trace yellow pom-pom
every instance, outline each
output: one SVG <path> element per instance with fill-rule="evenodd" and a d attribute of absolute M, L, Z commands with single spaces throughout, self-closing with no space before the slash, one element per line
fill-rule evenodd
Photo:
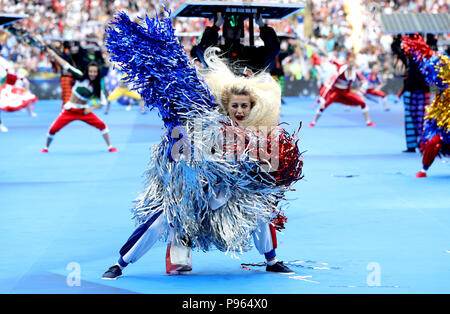
<path fill-rule="evenodd" d="M 438 127 L 450 132 L 450 87 L 443 91 L 443 92 L 436 96 L 430 107 L 428 107 L 426 111 L 426 115 L 425 119 L 428 120 L 432 119 L 436 120 Z"/>
<path fill-rule="evenodd" d="M 450 85 L 450 60 L 448 56 L 446 55 L 440 55 L 441 66 L 439 70 L 438 76 L 442 81 L 444 83 Z"/>

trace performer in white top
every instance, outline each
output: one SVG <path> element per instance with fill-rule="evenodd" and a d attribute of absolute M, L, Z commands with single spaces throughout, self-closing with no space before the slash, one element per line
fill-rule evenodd
<path fill-rule="evenodd" d="M 65 60 L 55 53 L 52 49 L 48 48 L 47 51 L 63 68 L 71 73 L 75 77 L 75 82 L 72 88 L 72 93 L 68 102 L 64 104 L 63 108 L 59 116 L 52 124 L 47 137 L 46 146 L 42 149 L 41 153 L 48 153 L 48 148 L 52 141 L 54 135 L 69 123 L 76 120 L 82 121 L 100 130 L 108 146 L 108 152 L 117 152 L 117 149 L 112 146 L 109 137 L 109 131 L 104 122 L 93 113 L 94 110 L 108 103 L 101 87 L 99 72 L 99 66 L 94 62 L 89 63 L 84 74 L 78 69 L 72 66 Z M 94 102 L 94 106 L 90 107 L 89 101 Z"/>

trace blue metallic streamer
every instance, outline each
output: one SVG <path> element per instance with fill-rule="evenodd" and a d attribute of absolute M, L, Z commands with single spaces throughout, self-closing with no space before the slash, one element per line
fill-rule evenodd
<path fill-rule="evenodd" d="M 434 85 L 441 90 L 443 90 L 449 87 L 448 85 L 442 82 L 438 75 L 440 69 L 443 65 L 438 55 L 434 55 L 429 58 L 426 58 L 420 55 L 420 52 L 414 50 L 413 55 L 413 59 L 418 65 L 421 72 L 424 76 L 426 82 L 430 85 Z"/>
<path fill-rule="evenodd" d="M 126 81 L 131 88 L 138 91 L 145 103 L 150 109 L 157 108 L 169 135 L 175 127 L 184 124 L 184 115 L 199 115 L 217 106 L 205 83 L 199 78 L 184 49 L 175 35 L 175 31 L 172 26 L 170 17 L 159 17 L 140 19 L 140 23 L 132 22 L 125 12 L 119 12 L 106 31 L 107 35 L 106 46 L 112 61 L 117 63 L 127 75 Z M 171 140 L 169 145 L 173 145 L 174 140 Z"/>

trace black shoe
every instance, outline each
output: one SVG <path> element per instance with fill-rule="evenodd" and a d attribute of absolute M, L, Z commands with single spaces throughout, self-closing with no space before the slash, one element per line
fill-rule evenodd
<path fill-rule="evenodd" d="M 119 266 L 117 265 L 115 265 L 111 267 L 103 274 L 102 279 L 107 280 L 114 280 L 122 276 L 122 272 Z"/>
<path fill-rule="evenodd" d="M 192 267 L 188 265 L 171 265 L 174 266 L 174 269 L 170 270 L 171 271 L 167 270 L 166 269 L 166 273 L 170 275 L 184 275 L 188 274 L 192 271 Z"/>
<path fill-rule="evenodd" d="M 188 272 L 192 271 L 192 267 L 189 266 L 189 265 L 185 265 L 181 267 L 176 271 L 181 272 Z"/>
<path fill-rule="evenodd" d="M 403 151 L 403 152 L 407 153 L 412 152 L 416 152 L 416 149 L 414 148 L 409 148 Z"/>
<path fill-rule="evenodd" d="M 295 272 L 281 262 L 279 261 L 280 262 L 276 262 L 273 266 L 267 265 L 266 270 L 267 272 L 271 272 L 285 274 L 294 274 Z"/>

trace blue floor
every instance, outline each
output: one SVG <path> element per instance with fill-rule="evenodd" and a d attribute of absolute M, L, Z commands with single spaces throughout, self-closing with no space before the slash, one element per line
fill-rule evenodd
<path fill-rule="evenodd" d="M 134 229 L 129 210 L 143 183 L 142 175 L 148 162 L 150 146 L 159 141 L 162 131 L 161 119 L 153 112 L 141 116 L 137 107 L 129 111 L 114 102 L 108 116 L 98 109 L 97 114 L 108 124 L 113 144 L 120 150 L 118 154 L 109 153 L 99 131 L 76 121 L 56 135 L 49 154 L 40 154 L 51 122 L 57 117 L 60 101 L 40 101 L 35 105 L 38 116 L 32 119 L 26 112 L 2 113 L 2 118 L 9 131 L 0 135 L 0 293 L 217 293 L 221 294 L 234 293 L 450 293 L 450 159 L 437 159 L 428 172 L 428 178 L 417 179 L 413 176 L 421 167 L 420 153 L 401 153 L 405 148 L 402 105 L 390 102 L 391 111 L 384 112 L 381 105 L 372 104 L 370 113 L 377 127 L 367 128 L 359 108 L 348 110 L 337 104 L 330 106 L 314 128 L 307 127 L 315 112 L 312 99 L 286 98 L 282 120 L 291 124 L 287 128 L 294 129 L 303 121 L 300 145 L 304 153 L 304 178 L 295 185 L 295 191 L 289 193 L 288 224 L 283 233 L 278 235 L 278 258 L 288 263 L 297 274 L 290 276 L 265 273 L 262 267 L 241 268 L 241 263 L 258 263 L 264 261 L 255 248 L 236 259 L 217 251 L 207 253 L 193 251 L 193 273 L 185 276 L 169 276 L 165 274 L 165 244 L 159 243 L 140 260 L 126 269 L 123 277 L 116 281 L 100 280 L 102 273 L 117 260 L 119 249 Z"/>

